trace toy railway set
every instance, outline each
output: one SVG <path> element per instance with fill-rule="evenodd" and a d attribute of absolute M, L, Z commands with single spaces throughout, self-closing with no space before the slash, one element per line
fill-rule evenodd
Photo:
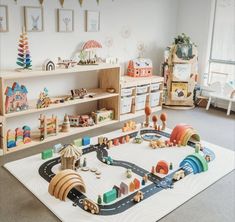
<path fill-rule="evenodd" d="M 123 135 L 116 138 L 109 139 L 102 137 L 98 137 L 98 144 L 90 145 L 87 137 L 84 141 L 86 146 L 81 149 L 78 160 L 82 156 L 85 158 L 82 166 L 80 162 L 75 162 L 75 165 L 67 166 L 67 171 L 63 170 L 56 174 L 53 171 L 53 167 L 60 165 L 63 161 L 62 168 L 64 170 L 64 160 L 62 156 L 48 160 L 41 165 L 39 169 L 39 174 L 49 183 L 49 193 L 59 199 L 65 201 L 66 197 L 73 202 L 72 206 L 77 206 L 93 214 L 106 216 L 111 215 L 115 215 L 123 212 L 154 195 L 156 195 L 160 192 L 167 189 L 174 189 L 174 184 L 191 174 L 196 174 L 204 172 L 208 170 L 208 163 L 215 159 L 215 155 L 213 151 L 201 145 L 199 136 L 191 126 L 185 125 L 177 125 L 174 129 L 171 134 L 162 129 L 162 127 L 150 126 L 148 122 L 148 127 L 142 127 L 138 130 L 134 125 L 127 134 L 128 129 L 123 130 Z M 83 180 L 79 174 L 79 168 L 82 170 L 89 170 L 86 164 L 86 155 L 95 152 L 97 159 L 108 167 L 121 167 L 134 174 L 142 178 L 142 182 L 135 178 L 130 184 L 121 183 L 119 188 L 116 184 L 110 191 L 103 194 L 103 201 L 100 194 L 97 201 L 89 197 L 89 193 L 86 193 L 86 186 Z M 150 142 L 146 149 L 156 148 L 160 149 L 167 148 L 170 150 L 185 146 L 192 148 L 192 154 L 188 155 L 181 160 L 178 167 L 173 170 L 172 162 L 168 164 L 165 160 L 160 161 L 150 169 L 145 169 L 130 161 L 119 160 L 112 158 L 112 151 L 116 146 L 120 146 L 125 143 L 136 143 L 136 146 L 146 146 L 146 142 Z M 164 140 L 165 146 L 153 147 L 152 144 L 155 141 Z M 60 153 L 65 152 L 66 146 L 62 146 Z M 146 137 L 155 139 L 151 141 L 144 140 Z M 156 135 L 153 137 L 150 135 Z"/>

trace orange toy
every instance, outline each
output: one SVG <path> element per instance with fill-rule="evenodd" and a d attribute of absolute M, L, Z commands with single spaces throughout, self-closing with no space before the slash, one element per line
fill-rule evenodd
<path fill-rule="evenodd" d="M 162 121 L 162 126 L 161 130 L 165 130 L 166 126 L 167 114 L 166 113 L 162 113 L 160 116 L 160 120 Z"/>
<path fill-rule="evenodd" d="M 151 114 L 151 108 L 148 106 L 145 107 L 145 112 L 146 118 L 145 127 L 148 127 L 149 125 L 149 117 Z"/>
<path fill-rule="evenodd" d="M 154 125 L 154 129 L 157 130 L 157 121 L 158 119 L 156 115 L 154 115 L 153 114 L 152 119 Z"/>
<path fill-rule="evenodd" d="M 164 174 L 168 174 L 169 169 L 168 164 L 166 161 L 162 160 L 158 162 L 156 168 L 156 173 Z"/>

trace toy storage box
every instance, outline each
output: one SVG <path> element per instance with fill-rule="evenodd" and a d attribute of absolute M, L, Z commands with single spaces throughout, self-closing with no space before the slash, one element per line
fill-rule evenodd
<path fill-rule="evenodd" d="M 153 107 L 159 106 L 160 100 L 160 94 L 161 96 L 160 92 L 153 92 L 155 93 L 151 93 L 150 96 L 150 106 Z"/>
<path fill-rule="evenodd" d="M 138 95 L 137 94 L 135 103 L 136 107 L 135 106 L 136 110 L 140 110 L 144 109 L 146 104 L 147 94 L 142 94 L 144 95 Z"/>
<path fill-rule="evenodd" d="M 133 98 L 131 97 L 124 97 L 122 98 L 121 99 L 121 114 L 130 113 L 131 111 Z"/>
<path fill-rule="evenodd" d="M 129 88 L 131 87 L 127 88 L 122 88 L 121 91 L 121 97 L 123 97 L 132 96 L 133 94 L 134 87 L 133 89 L 133 87 Z"/>
<path fill-rule="evenodd" d="M 159 90 L 160 90 L 160 83 L 152 83 L 150 87 L 150 91 L 153 92 Z"/>
<path fill-rule="evenodd" d="M 136 93 L 139 94 L 143 94 L 148 92 L 149 84 L 147 85 L 143 85 L 137 86 Z"/>

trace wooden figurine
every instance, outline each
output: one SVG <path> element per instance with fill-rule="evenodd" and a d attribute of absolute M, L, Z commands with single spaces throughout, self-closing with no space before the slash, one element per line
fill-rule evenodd
<path fill-rule="evenodd" d="M 51 71 L 55 70 L 55 63 L 52 61 L 48 59 L 44 62 L 43 66 L 43 70 L 46 71 Z"/>
<path fill-rule="evenodd" d="M 136 122 L 131 120 L 129 121 L 123 124 L 125 125 L 122 127 L 122 131 L 125 132 L 136 130 L 137 126 L 136 127 Z"/>
<path fill-rule="evenodd" d="M 127 76 L 128 75 L 132 77 L 147 77 L 152 76 L 152 69 L 153 71 L 152 61 L 149 59 L 141 58 L 137 58 L 139 59 L 136 59 L 129 61 L 127 72 Z"/>
<path fill-rule="evenodd" d="M 151 114 L 151 110 L 150 106 L 146 106 L 145 108 L 145 112 L 146 118 L 145 127 L 148 127 L 149 125 L 149 118 Z"/>
<path fill-rule="evenodd" d="M 72 144 L 67 144 L 69 145 L 65 145 L 63 149 L 59 152 L 61 160 L 61 166 L 62 170 L 69 169 L 73 170 L 77 169 L 80 165 L 80 159 L 82 155 L 82 151 L 81 149 L 77 147 Z"/>
<path fill-rule="evenodd" d="M 152 117 L 153 125 L 154 129 L 157 130 L 157 119 L 158 121 L 157 115 L 153 115 Z"/>
<path fill-rule="evenodd" d="M 38 109 L 42 108 L 46 108 L 49 107 L 50 103 L 51 105 L 51 100 L 48 95 L 48 91 L 47 88 L 44 88 L 44 91 L 40 93 L 39 98 L 37 102 L 37 107 Z"/>
<path fill-rule="evenodd" d="M 16 146 L 18 146 L 24 144 L 23 139 L 23 133 L 22 129 L 18 128 L 16 128 L 15 131 L 15 136 Z"/>
<path fill-rule="evenodd" d="M 28 105 L 27 96 L 28 92 L 26 87 L 24 85 L 20 85 L 16 82 L 14 82 L 12 86 L 13 87 L 7 87 L 5 92 L 6 98 L 5 103 L 5 107 L 6 113 L 14 112 L 16 111 L 20 111 L 28 109 L 29 106 Z"/>
<path fill-rule="evenodd" d="M 64 121 L 62 125 L 62 132 L 69 132 L 70 130 L 70 123 L 69 118 L 67 114 L 65 114 L 64 119 Z"/>
<path fill-rule="evenodd" d="M 87 94 L 87 89 L 83 88 L 79 89 L 77 89 L 71 90 L 71 94 L 73 99 L 80 98 L 78 99 L 83 99 Z"/>
<path fill-rule="evenodd" d="M 160 116 L 160 118 L 162 122 L 162 126 L 161 130 L 165 130 L 166 129 L 166 125 L 167 115 L 166 113 L 162 113 Z"/>
<path fill-rule="evenodd" d="M 40 133 L 40 139 L 43 140 L 49 136 L 52 136 L 57 135 L 59 131 L 58 126 L 58 118 L 56 116 L 52 115 L 52 117 L 47 119 L 46 116 L 41 114 L 39 119 L 40 121 L 40 128 L 39 126 Z"/>
<path fill-rule="evenodd" d="M 59 67 L 60 68 L 64 68 L 69 69 L 67 68 L 73 67 L 78 64 L 76 63 L 78 62 L 71 60 L 63 60 L 59 57 L 58 56 L 58 60 L 57 64 Z"/>
<path fill-rule="evenodd" d="M 95 124 L 106 122 L 112 120 L 113 120 L 114 116 L 114 110 L 108 110 L 104 108 L 102 109 L 101 109 L 91 113 L 92 117 L 94 120 Z"/>

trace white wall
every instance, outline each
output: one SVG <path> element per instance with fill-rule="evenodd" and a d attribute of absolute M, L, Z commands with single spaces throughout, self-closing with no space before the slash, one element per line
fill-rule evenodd
<path fill-rule="evenodd" d="M 86 40 L 94 39 L 104 43 L 107 37 L 112 37 L 114 41 L 114 45 L 110 50 L 111 55 L 119 57 L 122 63 L 137 56 L 137 43 L 142 40 L 147 46 L 146 57 L 150 57 L 154 62 L 155 71 L 159 72 L 159 65 L 163 57 L 163 50 L 171 41 L 176 31 L 176 27 L 177 1 L 167 0 L 149 0 L 145 1 L 139 0 L 101 0 L 99 6 L 97 6 L 96 0 L 85 0 L 82 9 L 77 0 L 65 0 L 64 8 L 74 9 L 75 13 L 75 31 L 72 33 L 57 33 L 57 16 L 56 9 L 61 8 L 58 0 L 45 0 L 44 7 L 44 26 L 45 31 L 40 33 L 29 33 L 29 40 L 33 63 L 34 66 L 40 66 L 46 58 L 56 58 L 60 56 L 64 58 L 70 58 L 81 46 Z M 17 5 L 11 0 L 0 0 L 1 4 L 6 4 L 9 8 L 9 22 L 10 32 L 0 34 L 1 42 L 1 68 L 14 68 L 16 59 L 18 38 L 23 24 L 23 6 L 39 6 L 39 0 L 19 0 Z M 96 33 L 89 33 L 84 31 L 85 13 L 86 9 L 93 10 L 99 10 L 101 14 L 101 31 Z M 129 39 L 124 39 L 121 35 L 122 28 L 127 26 L 130 27 L 132 33 Z M 108 55 L 107 46 L 101 53 L 105 56 Z"/>
<path fill-rule="evenodd" d="M 192 41 L 196 43 L 198 47 L 199 65 L 199 73 L 201 77 L 205 71 L 207 59 L 208 41 L 210 33 L 210 23 L 211 13 L 213 13 L 212 7 L 214 0 L 179 0 L 178 10 L 177 23 L 177 33 L 180 34 L 183 32 L 191 37 Z"/>
<path fill-rule="evenodd" d="M 72 33 L 58 33 L 56 29 L 57 25 L 56 17 L 56 9 L 60 7 L 59 0 L 44 0 L 44 32 L 28 33 L 31 53 L 34 67 L 40 67 L 46 58 L 51 58 L 53 59 L 59 56 L 63 58 L 70 58 L 81 46 L 84 41 L 94 39 L 104 43 L 107 37 L 113 37 L 114 44 L 109 53 L 113 56 L 119 57 L 123 67 L 122 73 L 124 73 L 126 63 L 129 59 L 137 57 L 137 44 L 140 40 L 145 43 L 147 47 L 145 56 L 153 59 L 155 74 L 159 74 L 159 66 L 162 61 L 164 48 L 171 43 L 176 31 L 177 4 L 178 0 L 148 0 L 144 1 L 140 0 L 102 0 L 98 7 L 95 0 L 85 0 L 82 9 L 77 0 L 65 0 L 64 8 L 74 9 L 75 13 L 75 31 Z M 23 23 L 23 6 L 39 6 L 39 0 L 18 0 L 17 6 L 13 0 L 0 0 L 0 3 L 8 5 L 9 13 L 9 33 L 0 33 L 0 44 L 1 48 L 0 67 L 2 69 L 16 68 L 17 46 L 19 37 Z M 22 79 L 18 82 L 27 86 L 29 92 L 28 99 L 36 99 L 43 88 L 47 86 L 50 96 L 68 94 L 70 89 L 82 87 L 94 87 L 96 84 L 95 74 L 81 73 L 77 75 L 62 76 L 52 79 L 51 77 L 38 79 Z M 101 14 L 101 31 L 96 33 L 88 33 L 84 31 L 85 16 L 84 9 L 95 10 L 99 10 Z M 37 119 L 38 114 L 28 116 L 23 116 L 17 120 L 13 118 L 8 120 L 8 128 L 21 127 L 25 124 L 29 124 L 32 128 L 36 128 L 39 124 Z M 64 113 L 72 114 L 75 112 L 82 113 L 93 108 L 82 105 L 78 106 L 54 111 L 62 120 Z M 131 30 L 131 35 L 129 39 L 122 38 L 121 32 L 124 26 L 129 26 Z M 108 51 L 104 45 L 103 55 L 107 55 Z M 8 81 L 7 85 L 11 86 L 13 81 Z"/>

